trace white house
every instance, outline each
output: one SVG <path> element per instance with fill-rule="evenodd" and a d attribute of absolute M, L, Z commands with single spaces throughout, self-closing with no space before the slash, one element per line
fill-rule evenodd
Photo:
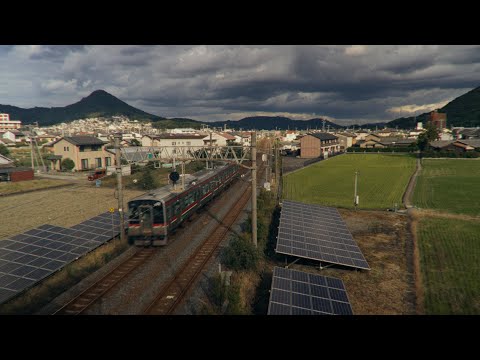
<path fill-rule="evenodd" d="M 299 133 L 293 130 L 287 130 L 285 135 L 282 140 L 288 142 L 290 142 L 296 140 L 299 134 Z"/>
<path fill-rule="evenodd" d="M 219 132 L 212 132 L 212 145 L 215 146 L 227 146 L 236 141 L 235 137 L 227 133 Z M 204 137 L 204 144 L 209 146 L 210 142 L 210 134 L 209 134 Z"/>
<path fill-rule="evenodd" d="M 251 144 L 251 133 L 249 132 L 237 132 L 232 134 L 235 138 L 235 142 L 240 144 L 244 146 L 250 146 Z"/>
<path fill-rule="evenodd" d="M 199 131 L 192 128 L 174 128 L 176 129 L 172 129 L 168 132 L 175 134 L 193 134 L 198 132 Z"/>

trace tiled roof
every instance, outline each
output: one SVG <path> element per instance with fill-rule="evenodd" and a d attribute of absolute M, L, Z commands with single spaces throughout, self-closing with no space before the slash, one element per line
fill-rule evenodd
<path fill-rule="evenodd" d="M 321 141 L 330 140 L 334 140 L 338 139 L 338 137 L 331 134 L 325 133 L 310 133 L 312 134 L 307 134 L 313 136 L 321 140 Z"/>
<path fill-rule="evenodd" d="M 73 144 L 74 145 L 103 145 L 107 143 L 95 137 L 91 136 L 72 136 L 70 137 L 65 137 L 60 139 L 55 142 L 56 143 L 63 139 Z"/>

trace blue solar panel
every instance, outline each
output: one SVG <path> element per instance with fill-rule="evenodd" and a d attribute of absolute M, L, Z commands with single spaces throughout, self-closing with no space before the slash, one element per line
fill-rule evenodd
<path fill-rule="evenodd" d="M 285 200 L 282 206 L 276 251 L 279 253 L 301 257 L 369 270 L 369 266 L 343 220 L 337 210 L 333 208 Z"/>
<path fill-rule="evenodd" d="M 342 281 L 339 279 L 294 270 L 275 267 L 274 269 L 268 313 L 270 315 L 328 315 L 326 314 L 352 315 L 353 313 L 349 300 Z"/>
<path fill-rule="evenodd" d="M 65 228 L 49 224 L 45 224 L 25 232 L 0 241 L 0 304 L 61 268 L 67 264 L 90 251 L 119 234 L 119 213 L 114 213 L 112 222 L 112 214 L 106 212 L 69 228 Z"/>

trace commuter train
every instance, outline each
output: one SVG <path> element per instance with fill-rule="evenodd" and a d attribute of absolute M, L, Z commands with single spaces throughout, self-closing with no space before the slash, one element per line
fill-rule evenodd
<path fill-rule="evenodd" d="M 236 178 L 240 175 L 240 167 L 234 163 L 222 163 L 213 169 L 205 169 L 185 177 L 185 189 L 180 192 L 174 192 L 172 185 L 167 185 L 135 198 L 128 202 L 128 243 L 140 246 L 159 246 L 168 244 L 169 234 L 198 209 L 206 204 Z"/>

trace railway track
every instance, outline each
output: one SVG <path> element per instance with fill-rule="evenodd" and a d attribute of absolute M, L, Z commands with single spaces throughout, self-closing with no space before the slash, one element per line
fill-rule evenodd
<path fill-rule="evenodd" d="M 144 310 L 144 314 L 153 315 L 167 315 L 172 313 L 185 297 L 199 275 L 206 266 L 208 262 L 213 255 L 224 238 L 241 213 L 250 198 L 250 185 L 240 198 L 223 219 L 221 223 L 210 233 L 206 241 L 198 247 L 190 257 L 180 268 L 175 275 L 160 291 L 160 292 L 151 304 Z"/>
<path fill-rule="evenodd" d="M 208 236 L 207 240 L 195 250 L 194 254 L 184 263 L 174 277 L 162 288 L 161 292 L 151 304 L 144 312 L 147 314 L 171 314 L 178 304 L 179 305 L 199 274 L 206 265 L 208 261 L 214 254 L 219 245 L 244 208 L 250 198 L 251 192 L 250 193 L 251 186 L 249 186 L 221 222 L 217 219 L 219 224 Z M 118 265 L 108 273 L 62 307 L 53 313 L 53 315 L 78 315 L 83 313 L 87 310 L 119 283 L 128 275 L 132 273 L 141 265 L 147 262 L 158 249 L 156 248 L 145 248 L 136 252 L 130 257 Z M 199 218 L 206 218 L 209 214 L 202 214 Z"/>
<path fill-rule="evenodd" d="M 154 248 L 145 248 L 136 252 L 130 257 L 116 267 L 77 296 L 54 313 L 52 315 L 77 315 L 81 314 L 86 310 L 124 278 L 144 263 L 155 253 L 156 249 Z"/>

